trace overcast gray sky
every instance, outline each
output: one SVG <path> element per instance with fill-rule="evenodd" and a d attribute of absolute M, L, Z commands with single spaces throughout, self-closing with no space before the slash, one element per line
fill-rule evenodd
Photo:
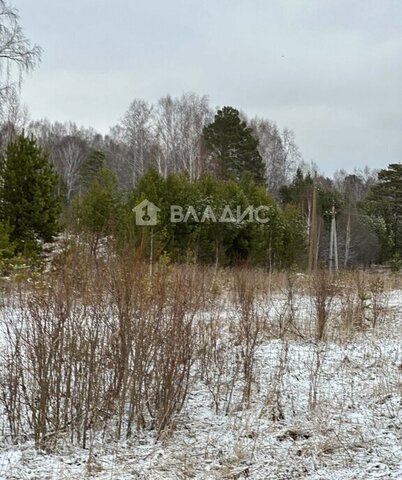
<path fill-rule="evenodd" d="M 402 0 L 149 0 L 145 1 L 129 0 L 13 0 L 13 4 L 19 9 L 25 34 L 44 49 L 42 65 L 24 82 L 23 95 L 33 118 L 47 117 L 51 120 L 73 120 L 79 124 L 90 125 L 104 133 L 121 117 L 131 101 L 137 97 L 153 102 L 168 92 L 175 96 L 187 91 L 208 95 L 212 106 L 230 105 L 241 109 L 250 116 L 259 115 L 276 121 L 280 127 L 286 126 L 294 130 L 297 142 L 306 160 L 316 162 L 323 171 L 330 173 L 339 168 L 382 167 L 402 160 Z"/>

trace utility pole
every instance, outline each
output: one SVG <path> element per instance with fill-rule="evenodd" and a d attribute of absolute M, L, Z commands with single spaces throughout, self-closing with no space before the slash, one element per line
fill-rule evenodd
<path fill-rule="evenodd" d="M 336 214 L 335 205 L 333 205 L 331 211 L 331 223 L 330 240 L 329 263 L 329 267 L 330 273 L 338 271 L 338 248 L 337 244 L 336 221 Z"/>

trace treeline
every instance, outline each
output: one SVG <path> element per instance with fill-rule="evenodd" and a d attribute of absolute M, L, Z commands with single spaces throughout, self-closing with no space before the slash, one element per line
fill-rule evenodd
<path fill-rule="evenodd" d="M 139 256 L 157 261 L 161 256 L 173 261 L 194 261 L 227 265 L 244 263 L 272 268 L 310 268 L 329 263 L 329 236 L 332 206 L 336 212 L 339 265 L 346 268 L 390 261 L 398 267 L 400 261 L 401 167 L 399 163 L 378 174 L 367 169 L 350 174 L 339 170 L 332 179 L 322 176 L 314 165 L 309 166 L 304 163 L 291 131 L 279 129 L 274 122 L 263 119 L 248 120 L 246 115 L 228 106 L 213 112 L 206 97 L 190 93 L 177 98 L 163 97 L 153 106 L 139 99 L 132 102 L 120 123 L 111 129 L 109 135 L 101 135 L 92 129 L 78 128 L 74 123 L 27 122 L 16 107 L 13 122 L 3 122 L 1 132 L 1 218 L 2 258 L 16 255 L 33 256 L 60 231 L 82 235 L 90 244 L 95 255 L 105 238 L 119 245 L 131 244 Z M 191 207 L 198 218 L 208 206 L 221 213 L 227 206 L 231 212 L 261 205 L 268 206 L 267 223 L 199 221 L 192 215 L 185 222 L 171 223 L 169 205 L 179 205 L 185 210 Z M 132 209 L 145 198 L 160 208 L 157 225 L 150 227 L 136 225 Z"/>
<path fill-rule="evenodd" d="M 104 239 L 131 246 L 142 256 L 156 260 L 162 256 L 175 261 L 198 261 L 228 264 L 245 262 L 278 268 L 286 268 L 292 265 L 309 269 L 329 262 L 329 230 L 331 210 L 336 214 L 339 264 L 345 268 L 377 262 L 390 262 L 397 270 L 401 263 L 402 172 L 399 162 L 378 173 L 369 171 L 337 172 L 332 179 L 324 177 L 315 166 L 305 166 L 291 130 L 279 128 L 274 122 L 260 118 L 248 119 L 245 114 L 229 106 L 216 111 L 210 107 L 207 97 L 188 92 L 175 99 L 169 95 L 161 98 L 153 105 L 141 99 L 132 102 L 119 123 L 104 136 L 90 128 L 80 128 L 71 122 L 29 121 L 29 116 L 19 99 L 19 87 L 25 73 L 33 70 L 40 62 L 41 48 L 27 40 L 19 21 L 18 11 L 7 2 L 0 0 L 0 185 L 0 262 L 3 270 L 17 258 L 23 263 L 25 259 L 37 257 L 44 245 L 61 232 L 72 233 L 85 237 L 95 255 Z M 261 224 L 250 222 L 188 222 L 172 224 L 165 213 L 171 203 L 193 208 L 196 214 L 209 205 L 221 210 L 228 206 L 248 208 L 260 204 L 269 206 L 268 222 Z M 145 198 L 164 208 L 159 214 L 159 223 L 151 228 L 135 225 L 132 207 Z"/>
<path fill-rule="evenodd" d="M 211 173 L 211 153 L 207 148 L 203 134 L 204 128 L 214 120 L 214 111 L 209 105 L 207 97 L 188 92 L 177 99 L 168 95 L 159 99 L 155 106 L 137 98 L 132 102 L 119 123 L 111 128 L 107 135 L 101 135 L 91 128 L 79 127 L 71 122 L 28 121 L 25 112 L 19 105 L 17 98 L 10 108 L 9 122 L 3 123 L 3 150 L 7 139 L 11 137 L 15 128 L 35 137 L 40 147 L 48 151 L 50 159 L 61 179 L 61 190 L 68 202 L 80 191 L 81 167 L 92 153 L 98 151 L 104 153 L 107 165 L 116 175 L 119 188 L 126 191 L 134 187 L 137 181 L 150 167 L 155 168 L 164 178 L 170 173 L 186 172 L 190 180 L 195 180 L 205 173 Z M 281 185 L 287 182 L 295 172 L 295 167 L 301 160 L 301 155 L 295 141 L 293 132 L 288 129 L 280 129 L 274 122 L 256 117 L 248 122 L 245 115 L 231 108 L 233 115 L 230 119 L 230 111 L 226 111 L 222 121 L 227 127 L 230 122 L 246 121 L 253 134 L 258 140 L 258 150 L 266 175 L 268 190 L 277 195 Z M 242 134 L 241 129 L 236 132 Z"/>

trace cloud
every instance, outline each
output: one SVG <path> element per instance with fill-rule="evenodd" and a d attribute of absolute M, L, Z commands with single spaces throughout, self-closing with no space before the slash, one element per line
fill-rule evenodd
<path fill-rule="evenodd" d="M 318 1 L 208 0 L 201 2 L 193 0 L 152 0 L 147 2 L 88 0 L 61 2 L 20 0 L 19 7 L 27 35 L 45 49 L 42 66 L 24 84 L 24 97 L 34 117 L 47 116 L 52 119 L 70 119 L 105 130 L 117 121 L 133 98 L 140 97 L 152 102 L 168 92 L 176 96 L 188 90 L 209 95 L 212 106 L 233 105 L 252 115 L 265 116 L 293 129 L 305 159 L 316 161 L 328 174 L 337 168 L 370 166 L 377 167 L 401 160 L 402 146 L 399 133 L 401 129 L 402 35 L 399 24 L 402 13 L 402 5 L 399 1 L 343 0 Z"/>

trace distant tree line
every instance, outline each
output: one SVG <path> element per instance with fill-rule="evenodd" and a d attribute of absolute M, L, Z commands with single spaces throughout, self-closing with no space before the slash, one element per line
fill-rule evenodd
<path fill-rule="evenodd" d="M 279 129 L 275 122 L 261 118 L 248 119 L 245 114 L 230 106 L 212 110 L 207 97 L 188 92 L 176 98 L 166 94 L 153 105 L 141 99 L 133 100 L 119 122 L 105 136 L 90 128 L 79 127 L 73 122 L 30 121 L 27 110 L 19 102 L 19 87 L 23 74 L 33 69 L 40 61 L 41 48 L 31 44 L 22 31 L 17 11 L 4 1 L 0 0 L 0 260 L 18 255 L 34 256 L 60 232 L 73 232 L 90 241 L 95 255 L 102 240 L 108 237 L 120 245 L 130 243 L 139 255 L 157 257 L 166 256 L 175 261 L 197 261 L 227 264 L 248 263 L 280 268 L 292 267 L 311 268 L 328 263 L 331 209 L 335 208 L 337 223 L 338 258 L 345 268 L 387 261 L 397 268 L 401 264 L 402 246 L 402 163 L 395 163 L 380 171 L 336 172 L 333 178 L 323 176 L 315 165 L 305 165 L 291 129 Z M 246 208 L 257 205 L 269 205 L 269 221 L 265 224 L 245 223 L 189 222 L 172 224 L 166 214 L 170 204 L 190 206 L 199 212 L 208 205 L 221 210 L 228 205 Z M 146 198 L 162 208 L 158 225 L 151 229 L 135 225 L 132 207 Z"/>
<path fill-rule="evenodd" d="M 77 128 L 73 123 L 61 124 L 44 121 L 27 123 L 24 129 L 13 126 L 13 133 L 1 155 L 0 222 L 0 248 L 5 256 L 36 253 L 59 232 L 65 231 L 80 235 L 92 245 L 94 255 L 103 239 L 113 239 L 117 245 L 130 245 L 144 258 L 151 256 L 156 260 L 164 255 L 173 261 L 191 261 L 229 265 L 242 264 L 261 265 L 271 268 L 307 268 L 328 264 L 330 215 L 332 207 L 336 209 L 339 264 L 346 268 L 384 262 L 399 265 L 401 254 L 401 209 L 402 175 L 401 164 L 394 164 L 376 173 L 367 169 L 349 174 L 340 170 L 330 179 L 320 174 L 315 167 L 304 164 L 296 145 L 271 123 L 261 120 L 250 121 L 236 109 L 228 106 L 205 116 L 205 121 L 199 124 L 197 141 L 190 148 L 182 133 L 179 152 L 166 147 L 168 138 L 180 138 L 169 125 L 163 137 L 165 155 L 154 137 L 143 132 L 142 138 L 148 138 L 144 144 L 140 140 L 130 145 L 126 129 L 127 113 L 119 127 L 112 129 L 114 133 L 119 129 L 119 136 L 100 135 L 91 129 Z M 198 222 L 191 218 L 187 222 L 171 223 L 169 216 L 169 205 L 180 205 L 185 209 L 191 206 L 199 216 L 208 205 L 220 213 L 227 205 L 234 211 L 260 205 L 270 206 L 268 223 Z M 158 224 L 152 228 L 136 225 L 132 208 L 146 198 L 161 208 Z M 171 101 L 171 105 L 204 104 L 205 98 L 190 94 Z M 264 148 L 261 147 L 258 129 L 262 127 Z M 292 154 L 285 153 L 292 142 Z"/>

